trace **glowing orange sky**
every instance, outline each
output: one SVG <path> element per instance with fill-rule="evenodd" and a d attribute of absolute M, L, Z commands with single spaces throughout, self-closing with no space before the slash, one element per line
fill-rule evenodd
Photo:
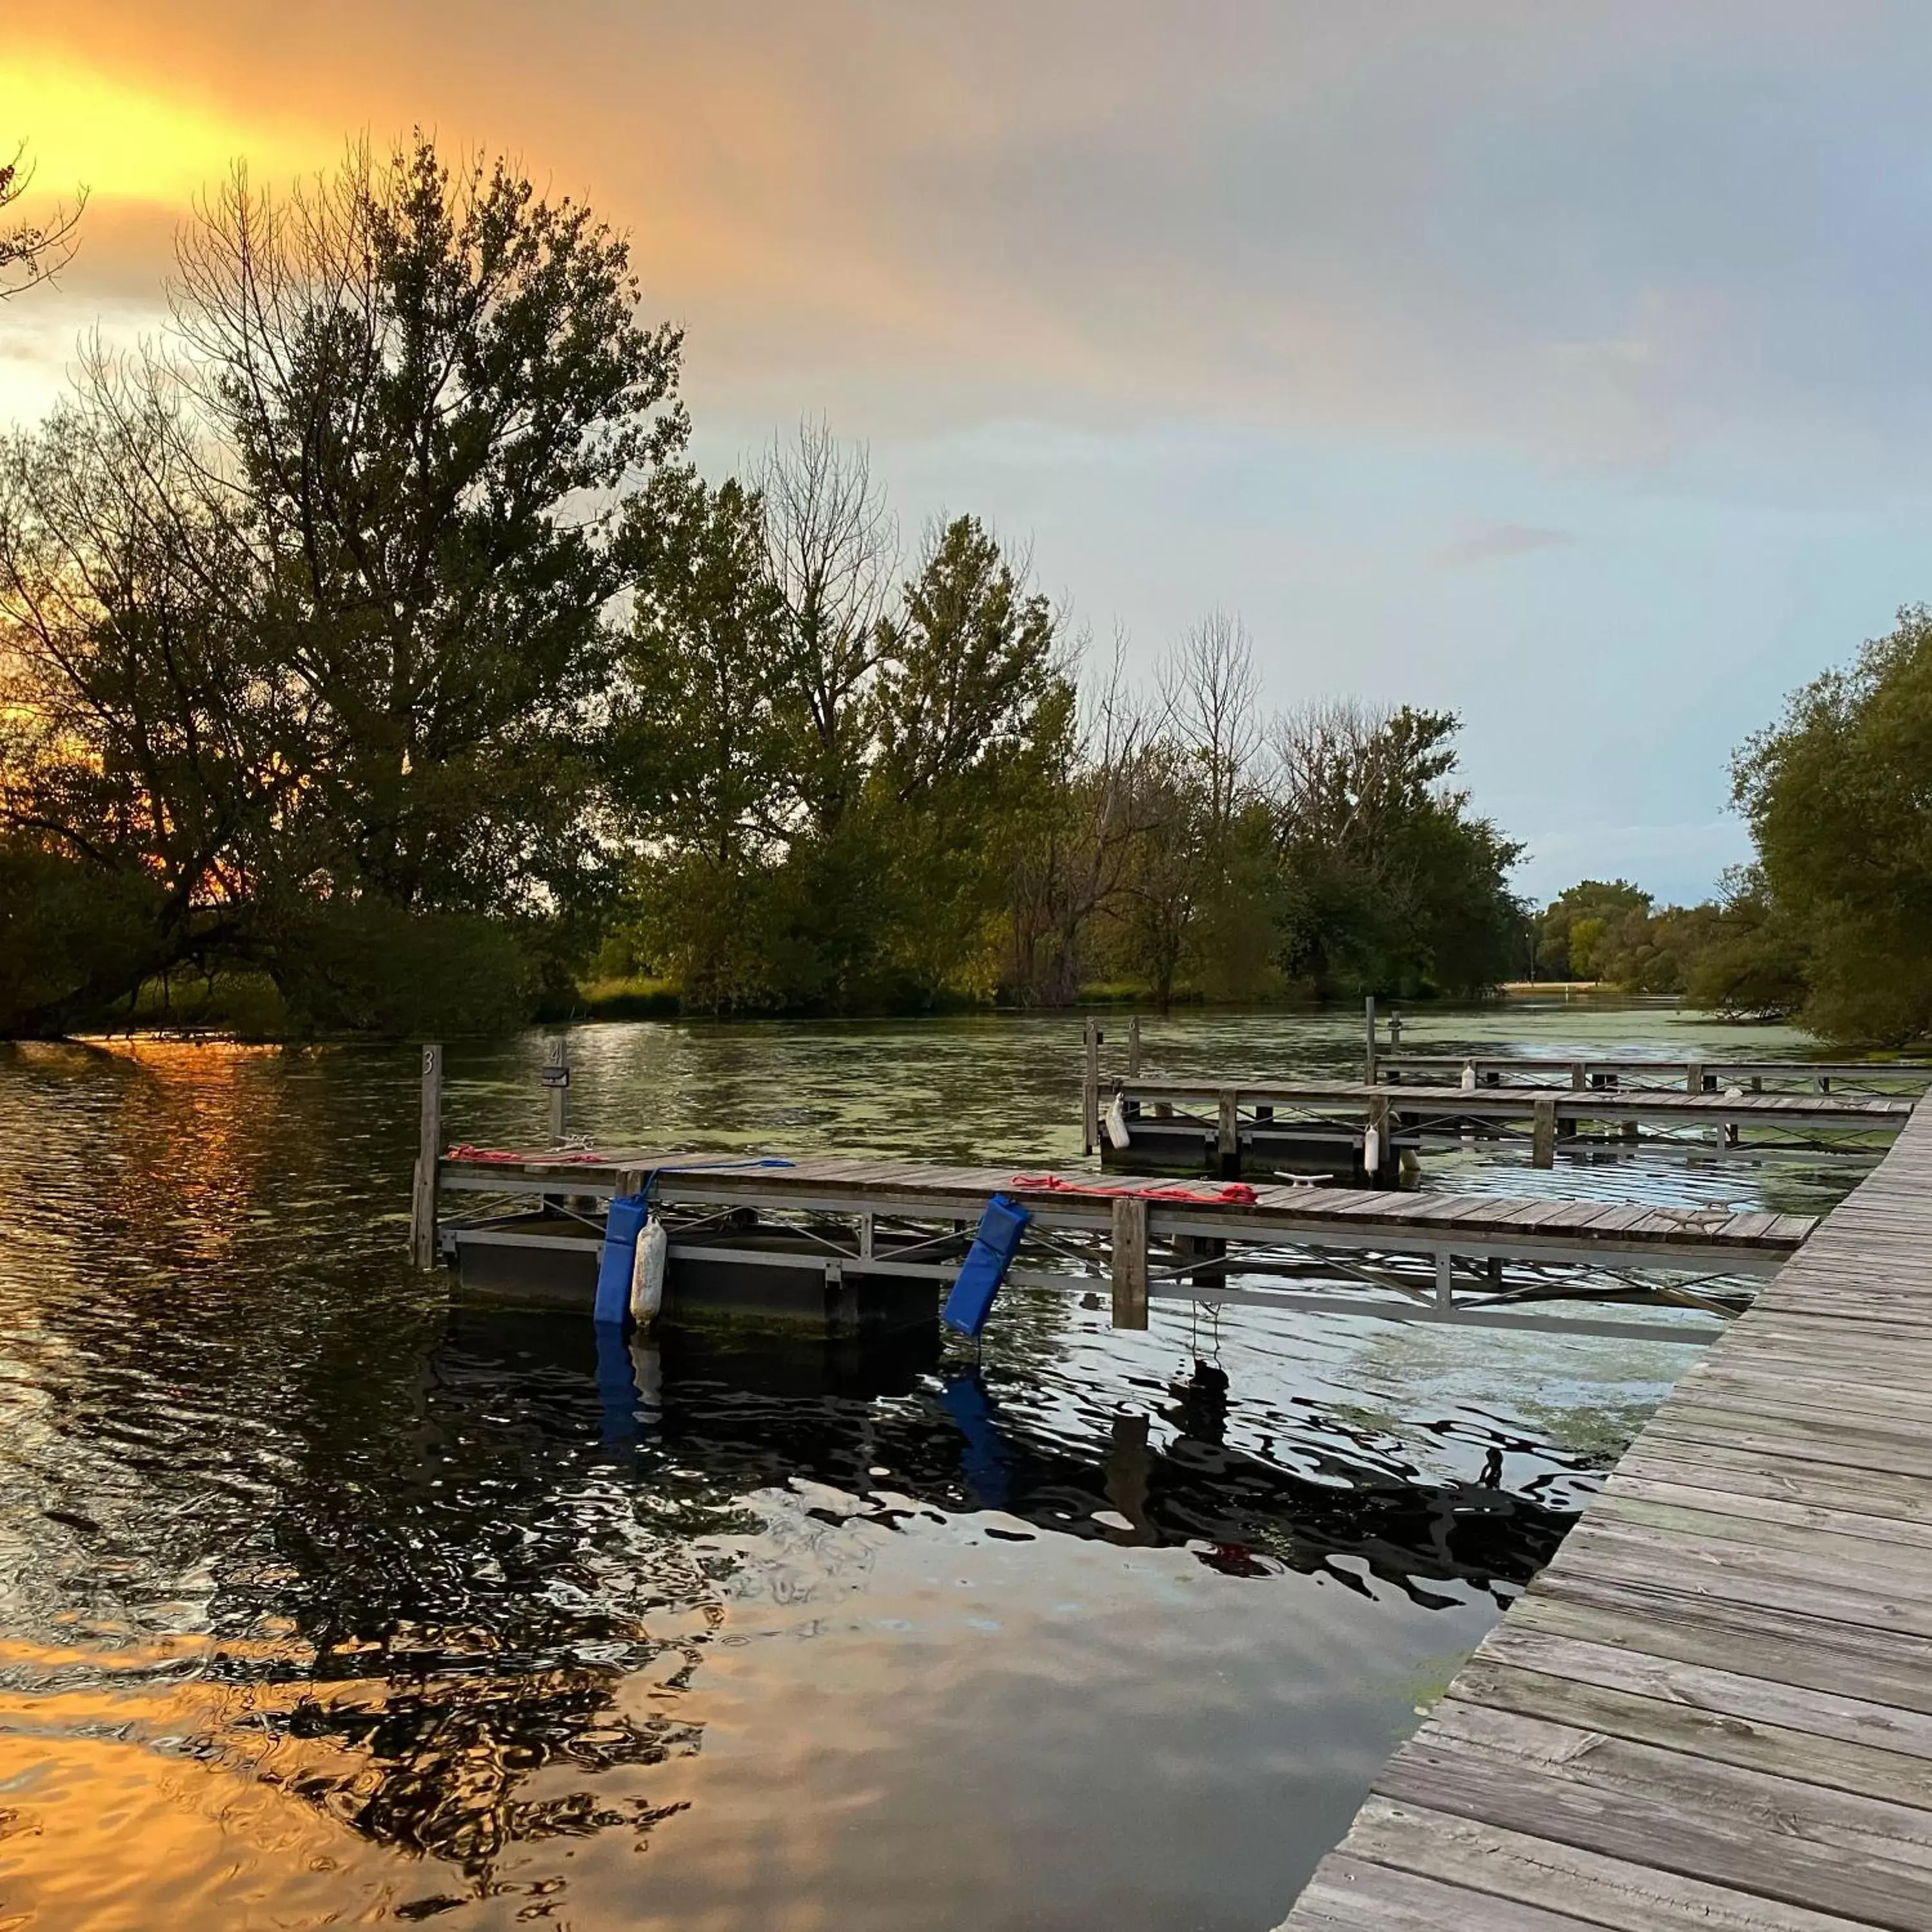
<path fill-rule="evenodd" d="M 869 442 L 910 524 L 940 507 L 980 509 L 1033 545 L 1045 580 L 1102 636 L 1124 625 L 1139 662 L 1216 602 L 1246 614 L 1276 701 L 1336 690 L 1462 710 L 1478 794 L 1565 882 L 1581 870 L 1637 872 L 1668 892 L 1697 892 L 1744 844 L 1723 818 L 1727 752 L 1798 683 L 1932 588 L 1919 572 L 1932 437 L 1932 260 L 1922 248 L 1932 13 L 1861 0 L 344 0 L 323 8 L 248 0 L 69 0 L 10 16 L 0 47 L 0 128 L 31 139 L 47 190 L 92 184 L 82 254 L 61 286 L 0 311 L 0 421 L 38 414 L 85 328 L 127 336 L 158 322 L 172 231 L 194 190 L 239 153 L 270 179 L 329 162 L 347 136 L 434 135 L 514 155 L 552 193 L 579 194 L 632 236 L 650 310 L 684 325 L 698 458 L 716 468 L 804 413 Z M 1615 800 L 1541 726 L 1564 712 L 1602 719 L 1639 760 Z"/>

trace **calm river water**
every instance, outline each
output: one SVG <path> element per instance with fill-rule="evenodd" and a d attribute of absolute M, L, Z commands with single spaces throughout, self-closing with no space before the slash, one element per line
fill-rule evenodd
<path fill-rule="evenodd" d="M 1554 1544 L 1686 1356 L 1680 1346 L 1446 1333 L 1342 1317 L 1157 1305 L 1150 1332 L 1126 1336 L 1064 1296 L 1009 1294 L 982 1356 L 830 1364 L 812 1348 L 678 1342 L 638 1354 L 643 1398 L 620 1414 L 601 1400 L 590 1336 L 572 1321 L 467 1310 L 403 1261 L 416 1059 L 406 1048 L 278 1052 L 157 1043 L 0 1050 L 0 1926 L 61 1932 L 424 1923 L 456 1928 L 1144 1928 L 1265 1932 L 1356 1808 L 1380 1762 Z M 595 1136 L 702 1145 L 1077 1162 L 1079 1025 L 1066 1018 L 833 1026 L 605 1025 L 574 1034 L 574 1126 Z M 1798 1157 L 1723 1160 L 1649 1150 L 1538 1173 L 1502 1152 L 1431 1159 L 1431 1184 L 1818 1209 L 1852 1184 L 1857 1167 Z M 1798 1042 L 1670 1012 L 1512 1005 L 1412 1021 L 1405 1043 L 1772 1054 Z M 1344 1071 L 1359 1049 L 1354 1016 L 1271 1014 L 1149 1022 L 1150 1068 Z M 542 1118 L 538 1036 L 450 1052 L 452 1137 L 528 1139 Z"/>

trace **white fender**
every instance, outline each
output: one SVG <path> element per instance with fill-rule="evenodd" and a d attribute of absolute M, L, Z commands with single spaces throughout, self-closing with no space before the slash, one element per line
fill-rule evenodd
<path fill-rule="evenodd" d="M 636 1245 L 630 1295 L 630 1313 L 638 1328 L 649 1327 L 662 1308 L 668 1256 L 668 1237 L 662 1222 L 653 1216 L 640 1234 Z"/>
<path fill-rule="evenodd" d="M 1473 1063 L 1466 1063 L 1462 1072 L 1460 1083 L 1462 1091 L 1474 1091 L 1478 1084 L 1476 1069 Z"/>
<path fill-rule="evenodd" d="M 1117 1093 L 1105 1117 L 1104 1126 L 1108 1142 L 1116 1150 L 1126 1149 L 1132 1143 L 1125 1114 L 1124 1096 Z"/>
<path fill-rule="evenodd" d="M 1376 1129 L 1372 1126 L 1366 1130 L 1364 1138 L 1364 1164 L 1366 1172 L 1372 1174 L 1378 1171 L 1381 1159 L 1380 1136 Z"/>

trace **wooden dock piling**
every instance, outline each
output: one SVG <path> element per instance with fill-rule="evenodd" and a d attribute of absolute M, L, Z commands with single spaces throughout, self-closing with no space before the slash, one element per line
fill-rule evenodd
<path fill-rule="evenodd" d="M 541 1076 L 546 1094 L 549 1145 L 560 1147 L 566 1141 L 570 1076 L 568 1035 L 560 1033 L 550 1036 L 547 1042 L 545 1058 Z"/>
<path fill-rule="evenodd" d="M 1083 1154 L 1090 1156 L 1100 1148 L 1100 1049 L 1101 1035 L 1097 1022 L 1090 1018 L 1084 1023 L 1084 1071 L 1082 1096 Z"/>
<path fill-rule="evenodd" d="M 418 1144 L 413 1174 L 411 1215 L 411 1251 L 413 1264 L 420 1269 L 434 1268 L 438 1262 L 437 1206 L 440 1187 L 442 1069 L 442 1048 L 438 1044 L 428 1044 L 422 1050 Z"/>
<path fill-rule="evenodd" d="M 1118 1328 L 1144 1330 L 1148 1327 L 1148 1204 L 1143 1196 L 1121 1196 L 1112 1203 L 1111 1256 L 1112 1324 Z"/>
<path fill-rule="evenodd" d="M 1534 1102 L 1532 1114 L 1532 1165 L 1538 1168 L 1552 1169 L 1558 1136 L 1556 1103 L 1554 1096 L 1540 1096 Z"/>

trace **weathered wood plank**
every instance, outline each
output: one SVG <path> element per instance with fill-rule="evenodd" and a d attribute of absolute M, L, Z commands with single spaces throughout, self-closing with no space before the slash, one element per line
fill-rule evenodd
<path fill-rule="evenodd" d="M 1866 1746 L 1886 1755 L 1932 1761 L 1932 1714 L 1906 1711 L 1865 1699 L 1820 1692 L 1738 1671 L 1690 1664 L 1556 1634 L 1510 1618 L 1490 1633 L 1472 1660 L 1468 1670 L 1504 1667 L 1622 1692 L 1720 1718 Z M 1477 1678 L 1458 1678 L 1456 1691 L 1473 1702 L 1496 1702 L 1495 1697 L 1471 1694 Z M 1792 1752 L 1790 1775 L 1809 1777 L 1805 1748 Z"/>
<path fill-rule="evenodd" d="M 1617 1686 L 1546 1673 L 1477 1656 L 1460 1673 L 1454 1688 L 1463 1702 L 1566 1725 L 1742 1768 L 1754 1769 L 1892 1803 L 1932 1811 L 1932 1765 L 1923 1759 L 1791 1726 L 1643 1694 Z"/>
<path fill-rule="evenodd" d="M 1345 1855 L 1415 1872 L 1491 1899 L 1526 1903 L 1552 1902 L 1611 1932 L 1860 1932 L 1858 1922 L 1702 1881 L 1425 1807 L 1372 1798 L 1364 1807 L 1344 1844 Z M 1486 1921 L 1479 1916 L 1461 1922 L 1457 1932 L 1480 1932 Z"/>
<path fill-rule="evenodd" d="M 1932 1814 L 1570 1727 L 1463 1704 L 1449 1699 L 1390 1764 L 1378 1787 L 1384 1795 L 1819 1911 L 1837 1911 L 1894 1932 L 1925 1932 L 1927 1899 L 1932 1897 Z"/>
<path fill-rule="evenodd" d="M 1848 1545 L 1822 1546 L 1809 1562 L 1791 1551 L 1730 1539 L 1701 1540 L 1672 1532 L 1587 1519 L 1568 1538 L 1558 1560 L 1564 1575 L 1582 1572 L 1604 1580 L 1682 1590 L 1736 1602 L 1783 1609 L 1824 1621 L 1915 1633 L 1932 1641 L 1932 1598 L 1922 1601 L 1928 1576 L 1902 1565 L 1887 1567 L 1844 1554 Z"/>
<path fill-rule="evenodd" d="M 1660 1414 L 1646 1432 L 1646 1440 L 1661 1452 L 1695 1456 L 1708 1447 L 1796 1462 L 1924 1479 L 1932 1477 L 1932 1442 L 1921 1444 L 1874 1430 L 1828 1428 L 1786 1416 L 1736 1417 L 1688 1408 Z"/>
<path fill-rule="evenodd" d="M 1638 1496 L 1621 1487 L 1595 1498 L 1588 1514 L 1591 1524 L 1601 1529 L 1645 1526 L 1695 1540 L 1730 1540 L 1786 1552 L 1808 1570 L 1830 1564 L 1837 1551 L 1857 1562 L 1922 1583 L 1932 1574 L 1932 1528 L 1819 1510 L 1797 1509 L 1793 1520 L 1771 1514 L 1778 1506 L 1766 1499 L 1729 1498 L 1718 1492 L 1679 1492 L 1690 1500 L 1659 1501 Z M 1743 1504 L 1744 1514 L 1730 1513 L 1709 1505 L 1720 1500 Z"/>
<path fill-rule="evenodd" d="M 1647 1432 L 1633 1447 L 1618 1468 L 1630 1474 L 1722 1490 L 1813 1504 L 1874 1517 L 1932 1524 L 1932 1490 L 1922 1480 L 1852 1468 L 1823 1462 L 1805 1462 L 1700 1443 L 1652 1442 Z"/>
<path fill-rule="evenodd" d="M 1907 1522 L 1898 1517 L 1859 1514 L 1772 1496 L 1760 1496 L 1636 1475 L 1620 1467 L 1600 1493 L 1598 1507 L 1621 1509 L 1628 1503 L 1646 1502 L 1677 1509 L 1731 1526 L 1732 1533 L 1742 1533 L 1736 1526 L 1742 1523 L 1762 1530 L 1789 1526 L 1796 1534 L 1812 1527 L 1847 1536 L 1879 1539 L 1887 1549 L 1932 1550 L 1932 1523 Z"/>
<path fill-rule="evenodd" d="M 1869 1698 L 1912 1710 L 1932 1713 L 1932 1653 L 1924 1639 L 1874 1627 L 1834 1624 L 1799 1613 L 1732 1603 L 1712 1596 L 1660 1588 L 1634 1588 L 1578 1572 L 1545 1576 L 1510 1612 L 1532 1626 L 1688 1662 L 1726 1668 L 1833 1694 Z"/>
<path fill-rule="evenodd" d="M 1330 1860 L 1304 1894 L 1295 1923 L 1317 1932 L 1444 1932 L 1445 1928 L 1481 1926 L 1487 1932 L 1589 1932 L 1589 1922 L 1448 1885 L 1440 1880 L 1342 1856 Z"/>

